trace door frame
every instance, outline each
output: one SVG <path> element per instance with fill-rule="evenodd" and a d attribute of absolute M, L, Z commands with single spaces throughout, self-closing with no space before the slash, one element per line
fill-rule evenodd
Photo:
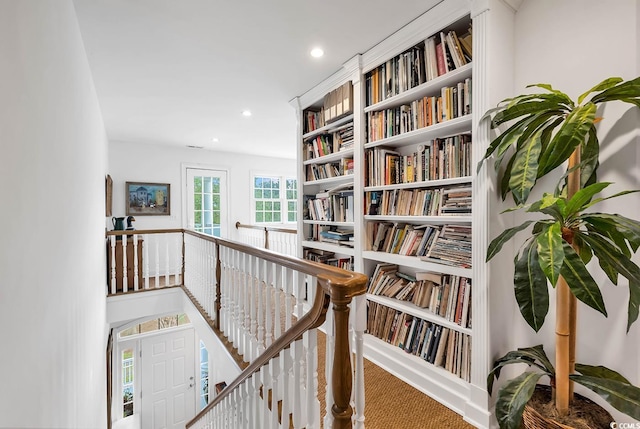
<path fill-rule="evenodd" d="M 188 228 L 188 214 L 187 199 L 188 189 L 187 170 L 190 169 L 207 170 L 223 172 L 226 174 L 226 177 L 224 189 L 226 200 L 226 207 L 222 207 L 221 212 L 223 211 L 227 222 L 223 225 L 221 222 L 221 231 L 225 232 L 222 238 L 230 238 L 231 236 L 230 208 L 231 204 L 231 195 L 229 191 L 230 172 L 228 168 L 224 167 L 219 167 L 207 164 L 191 163 L 181 163 L 181 188 L 182 202 L 181 206 L 182 210 L 182 227 L 186 229 Z"/>

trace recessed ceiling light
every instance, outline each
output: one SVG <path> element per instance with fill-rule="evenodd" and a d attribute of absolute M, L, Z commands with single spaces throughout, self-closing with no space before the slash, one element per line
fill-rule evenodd
<path fill-rule="evenodd" d="M 250 110 L 244 110 L 242 113 L 243 116 L 250 117 L 252 114 Z"/>
<path fill-rule="evenodd" d="M 324 52 L 322 48 L 316 47 L 311 50 L 310 55 L 315 58 L 319 58 L 323 56 L 324 54 Z"/>
<path fill-rule="evenodd" d="M 218 143 L 219 141 L 219 139 L 214 137 L 212 140 L 213 143 Z"/>

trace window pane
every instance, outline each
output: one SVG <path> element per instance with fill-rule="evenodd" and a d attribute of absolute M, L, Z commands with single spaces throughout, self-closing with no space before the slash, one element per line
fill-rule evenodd
<path fill-rule="evenodd" d="M 212 178 L 210 177 L 205 177 L 204 179 L 204 183 L 203 192 L 206 193 L 211 193 L 212 191 Z"/>
<path fill-rule="evenodd" d="M 264 205 L 263 201 L 256 201 L 256 203 L 255 207 L 256 211 L 262 211 L 264 207 Z"/>
<path fill-rule="evenodd" d="M 264 222 L 264 217 L 262 212 L 258 212 L 257 214 L 256 212 L 256 222 Z"/>
<path fill-rule="evenodd" d="M 272 193 L 272 198 L 277 199 L 279 199 L 280 198 L 280 194 L 279 190 L 273 190 Z"/>
<path fill-rule="evenodd" d="M 267 212 L 266 214 L 265 212 L 265 220 L 263 221 L 268 222 L 272 222 L 272 214 L 271 212 Z"/>
<path fill-rule="evenodd" d="M 270 190 L 264 190 L 263 193 L 263 198 L 269 199 L 272 198 L 272 191 Z"/>
<path fill-rule="evenodd" d="M 254 198 L 263 198 L 263 194 L 262 190 L 256 189 L 254 191 Z"/>
<path fill-rule="evenodd" d="M 279 189 L 280 187 L 280 182 L 279 178 L 272 178 L 271 181 L 271 188 L 274 189 Z"/>
<path fill-rule="evenodd" d="M 215 193 L 220 193 L 220 178 L 215 177 L 217 178 L 212 178 L 212 192 Z"/>
<path fill-rule="evenodd" d="M 264 206 L 266 211 L 270 211 L 273 210 L 273 202 L 271 201 L 265 201 Z"/>
<path fill-rule="evenodd" d="M 194 222 L 196 227 L 198 227 L 202 226 L 202 212 L 200 211 L 195 211 L 194 214 Z"/>
<path fill-rule="evenodd" d="M 202 191 L 202 177 L 194 177 L 194 192 L 199 193 L 203 192 Z"/>
<path fill-rule="evenodd" d="M 202 210 L 202 196 L 201 194 L 197 194 L 195 195 L 194 196 L 194 209 L 197 210 Z"/>
<path fill-rule="evenodd" d="M 280 222 L 281 220 L 281 213 L 279 212 L 275 212 L 274 215 L 274 222 Z"/>
<path fill-rule="evenodd" d="M 296 202 L 294 201 L 288 201 L 287 204 L 287 210 L 290 212 L 295 212 L 296 210 Z"/>
<path fill-rule="evenodd" d="M 280 212 L 281 208 L 281 203 L 278 201 L 273 203 L 273 210 L 276 211 Z"/>
<path fill-rule="evenodd" d="M 254 187 L 257 188 L 261 188 L 262 186 L 262 178 L 260 177 L 255 177 L 254 180 Z"/>
<path fill-rule="evenodd" d="M 291 222 L 295 222 L 296 220 L 296 213 L 289 212 L 288 215 L 288 221 Z"/>
<path fill-rule="evenodd" d="M 221 206 L 220 205 L 220 195 L 213 195 L 213 202 L 212 206 L 214 210 L 219 210 Z"/>

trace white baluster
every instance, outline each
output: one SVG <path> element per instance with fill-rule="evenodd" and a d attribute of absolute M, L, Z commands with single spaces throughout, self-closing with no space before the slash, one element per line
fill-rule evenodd
<path fill-rule="evenodd" d="M 301 372 L 302 362 L 304 358 L 302 341 L 298 340 L 292 344 L 293 354 L 293 405 L 292 409 L 294 429 L 301 429 L 305 424 L 302 407 L 303 387 L 303 381 Z"/>
<path fill-rule="evenodd" d="M 165 237 L 165 282 L 164 286 L 168 286 L 171 284 L 170 279 L 170 252 L 169 237 Z"/>
<path fill-rule="evenodd" d="M 271 382 L 269 370 L 269 365 L 263 365 L 259 371 L 260 379 L 262 382 L 262 393 L 261 410 L 260 414 L 263 427 L 267 428 L 270 421 L 270 415 L 269 405 L 271 401 L 271 410 L 274 410 L 274 405 L 273 403 L 274 399 L 270 391 L 270 382 Z"/>
<path fill-rule="evenodd" d="M 317 370 L 317 329 L 311 329 L 305 333 L 307 341 L 306 357 L 307 377 L 306 383 L 307 413 L 307 429 L 319 428 L 320 414 L 320 403 L 318 399 L 318 386 L 317 379 L 318 375 Z"/>
<path fill-rule="evenodd" d="M 274 293 L 275 291 L 275 302 L 274 307 L 275 309 L 274 331 L 274 340 L 278 339 L 282 334 L 282 319 L 281 321 L 282 306 L 284 305 L 284 301 L 282 295 L 282 267 L 274 263 L 274 268 L 275 278 L 274 282 L 275 288 Z"/>
<path fill-rule="evenodd" d="M 333 427 L 334 418 L 332 412 L 332 407 L 334 400 L 332 393 L 332 380 L 333 362 L 335 342 L 335 335 L 333 311 L 330 309 L 327 313 L 324 326 L 326 327 L 326 340 L 325 363 L 325 380 L 326 384 L 325 401 L 326 406 L 324 424 L 325 429 Z"/>
<path fill-rule="evenodd" d="M 144 288 L 149 290 L 149 254 L 148 249 L 149 245 L 148 242 L 149 236 L 144 236 L 143 247 L 143 268 Z"/>
<path fill-rule="evenodd" d="M 250 302 L 250 361 L 253 361 L 257 356 L 258 347 L 257 340 L 257 321 L 256 317 L 257 311 L 256 304 L 256 274 L 255 270 L 256 258 L 250 255 L 249 256 L 249 268 L 248 272 L 249 280 Z"/>
<path fill-rule="evenodd" d="M 138 292 L 139 289 L 139 278 L 138 274 L 139 274 L 138 252 L 140 251 L 138 248 L 138 238 L 136 234 L 133 234 L 132 238 L 133 240 L 133 261 L 134 265 L 133 270 L 134 275 L 133 276 L 133 289 Z"/>
<path fill-rule="evenodd" d="M 278 307 L 273 307 L 272 300 L 272 295 L 274 290 L 274 281 L 275 263 L 270 263 L 265 261 L 266 266 L 265 283 L 265 331 L 266 333 L 264 341 L 265 347 L 269 347 L 271 345 L 273 340 L 272 309 L 275 308 L 276 313 L 280 311 Z"/>
<path fill-rule="evenodd" d="M 366 300 L 364 294 L 355 298 L 353 302 L 355 323 L 354 322 L 355 362 L 354 366 L 355 372 L 354 387 L 353 394 L 354 398 L 355 424 L 355 429 L 365 429 L 365 417 L 364 413 L 365 409 L 364 363 L 363 339 L 366 326 Z"/>
<path fill-rule="evenodd" d="M 280 365 L 280 361 L 279 357 L 274 357 L 276 358 L 271 359 L 270 364 L 271 380 L 272 400 L 270 428 L 273 429 L 279 428 L 279 420 L 278 403 L 281 399 L 280 384 L 279 385 Z M 282 425 L 284 428 L 285 421 L 285 417 L 283 413 L 282 418 Z"/>
<path fill-rule="evenodd" d="M 124 293 L 128 292 L 128 286 L 127 263 L 127 244 L 128 240 L 126 235 L 121 235 L 122 249 L 123 269 L 122 273 L 123 277 L 123 291 Z"/>
<path fill-rule="evenodd" d="M 158 288 L 160 283 L 159 280 L 159 244 L 158 235 L 156 234 L 153 241 L 154 242 L 155 258 L 155 283 L 153 287 Z"/>
<path fill-rule="evenodd" d="M 292 305 L 293 277 L 293 271 L 288 268 L 284 268 L 285 272 L 285 280 L 284 284 L 285 292 L 285 330 L 291 329 L 292 321 L 292 311 L 291 313 Z"/>
<path fill-rule="evenodd" d="M 262 423 L 260 420 L 261 398 L 260 397 L 260 380 L 257 371 L 251 377 L 252 382 L 253 396 L 253 401 L 251 409 L 253 427 L 259 427 Z"/>
<path fill-rule="evenodd" d="M 256 258 L 256 289 L 258 297 L 257 308 L 257 331 L 256 335 L 257 341 L 257 352 L 256 356 L 259 356 L 264 351 L 265 347 L 264 339 L 265 335 L 265 329 L 264 325 L 265 313 L 264 303 L 265 285 L 264 262 L 261 258 Z"/>
<path fill-rule="evenodd" d="M 250 256 L 243 253 L 243 265 L 242 269 L 244 298 L 244 320 L 243 324 L 244 330 L 244 353 L 243 357 L 245 361 L 249 362 L 251 358 L 251 302 L 253 297 L 251 292 L 250 263 Z"/>
<path fill-rule="evenodd" d="M 281 367 L 281 382 L 282 390 L 281 388 L 282 402 L 282 417 L 283 427 L 289 428 L 289 421 L 292 410 L 292 398 L 294 394 L 293 389 L 293 376 L 291 348 L 288 348 L 280 352 L 279 359 Z"/>

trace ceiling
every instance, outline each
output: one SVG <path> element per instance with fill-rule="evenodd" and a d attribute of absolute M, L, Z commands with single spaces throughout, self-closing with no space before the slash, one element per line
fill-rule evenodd
<path fill-rule="evenodd" d="M 364 52 L 426 11 L 440 0 L 173 0 L 74 0 L 75 7 L 109 140 L 180 146 L 194 146 L 212 150 L 295 158 L 296 126 L 295 111 L 289 102 L 332 74 L 356 54 Z M 314 46 L 321 46 L 326 54 L 319 60 L 308 55 Z M 251 118 L 241 115 L 246 108 L 252 111 Z"/>

